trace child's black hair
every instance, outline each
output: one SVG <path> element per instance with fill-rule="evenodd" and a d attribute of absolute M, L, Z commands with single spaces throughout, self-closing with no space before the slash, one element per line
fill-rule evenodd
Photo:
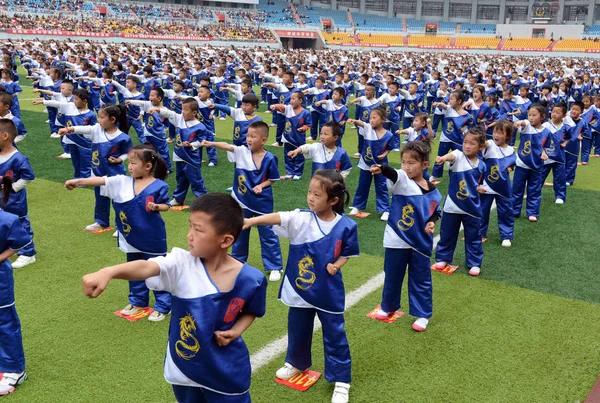
<path fill-rule="evenodd" d="M 160 87 L 156 87 L 152 89 L 151 92 L 154 91 L 156 94 L 161 100 L 164 99 L 164 90 Z"/>
<path fill-rule="evenodd" d="M 571 104 L 571 110 L 573 106 L 578 106 L 581 110 L 583 112 L 585 108 L 584 103 L 580 101 L 576 101 Z"/>
<path fill-rule="evenodd" d="M 512 139 L 513 133 L 514 128 L 512 122 L 506 119 L 499 119 L 494 127 L 494 131 L 499 131 L 504 133 L 506 137 L 506 141 L 507 143 Z"/>
<path fill-rule="evenodd" d="M 88 90 L 83 88 L 79 88 L 73 92 L 73 96 L 74 96 L 82 100 L 83 101 L 88 102 L 90 98 L 90 94 Z"/>
<path fill-rule="evenodd" d="M 13 103 L 13 95 L 9 94 L 6 92 L 0 91 L 0 103 L 4 104 L 9 106 L 9 108 L 12 107 Z"/>
<path fill-rule="evenodd" d="M 128 127 L 127 110 L 126 105 L 117 105 L 108 103 L 110 104 L 105 104 L 99 108 L 107 114 L 109 118 L 115 118 L 115 123 L 117 127 L 120 131 L 127 132 Z"/>
<path fill-rule="evenodd" d="M 331 128 L 332 132 L 333 137 L 337 136 L 339 138 L 341 134 L 341 128 L 337 123 L 333 122 L 327 122 L 321 127 L 321 131 L 324 128 Z"/>
<path fill-rule="evenodd" d="M 244 95 L 241 102 L 244 103 L 249 103 L 256 108 L 259 104 L 259 100 L 257 96 L 254 94 L 251 93 Z"/>
<path fill-rule="evenodd" d="M 471 135 L 475 137 L 480 145 L 484 145 L 486 141 L 486 133 L 483 127 L 484 126 L 475 126 L 468 130 L 469 131 L 465 134 L 465 138 L 467 135 Z"/>
<path fill-rule="evenodd" d="M 545 119 L 547 115 L 547 111 L 546 107 L 545 107 L 539 103 L 535 103 L 529 107 L 529 111 L 533 109 L 537 110 L 542 118 L 542 121 L 545 120 Z M 582 111 L 584 110 L 582 101 L 581 103 L 580 101 Z"/>
<path fill-rule="evenodd" d="M 248 129 L 256 129 L 260 131 L 263 137 L 268 138 L 269 134 L 269 126 L 263 121 L 256 121 L 258 122 L 254 122 L 249 125 Z"/>
<path fill-rule="evenodd" d="M 199 197 L 193 201 L 190 207 L 191 213 L 200 212 L 207 214 L 211 217 L 211 223 L 214 228 L 217 235 L 231 234 L 236 241 L 241 232 L 244 224 L 244 217 L 242 209 L 236 200 L 228 194 L 220 193 L 207 193 Z"/>
<path fill-rule="evenodd" d="M 566 115 L 567 113 L 568 107 L 567 109 L 567 104 L 563 102 L 559 102 L 554 105 L 553 105 L 552 109 L 556 108 L 560 108 L 562 111 L 563 115 Z"/>
<path fill-rule="evenodd" d="M 337 171 L 327 169 L 329 170 L 317 170 L 312 179 L 317 179 L 327 195 L 329 200 L 337 197 L 338 201 L 332 208 L 333 211 L 339 214 L 343 213 L 345 207 L 348 206 L 350 198 L 350 194 L 345 184 L 343 176 Z"/>
<path fill-rule="evenodd" d="M 185 105 L 189 105 L 191 109 L 194 113 L 197 113 L 199 108 L 199 106 L 197 100 L 193 98 L 187 98 L 182 101 L 182 106 Z"/>
<path fill-rule="evenodd" d="M 144 164 L 151 163 L 152 165 L 150 172 L 154 177 L 161 180 L 165 180 L 168 175 L 168 167 L 166 163 L 163 158 L 161 158 L 156 149 L 153 145 L 147 143 L 145 144 L 140 144 L 133 147 L 129 152 L 135 154 Z"/>
<path fill-rule="evenodd" d="M 135 83 L 137 87 L 140 83 L 140 80 L 138 76 L 131 74 L 129 75 L 128 75 L 126 79 L 131 81 Z"/>
<path fill-rule="evenodd" d="M 293 94 L 294 94 L 299 98 L 300 102 L 303 102 L 304 100 L 304 94 L 300 91 L 294 91 Z"/>
<path fill-rule="evenodd" d="M 425 162 L 426 160 L 428 163 L 431 149 L 427 142 L 417 141 L 407 142 L 404 146 L 401 151 L 401 158 L 405 153 L 409 154 L 417 159 L 417 161 Z"/>
<path fill-rule="evenodd" d="M 337 87 L 332 91 L 338 93 L 338 95 L 342 98 L 346 96 L 346 92 L 344 88 L 342 87 Z"/>

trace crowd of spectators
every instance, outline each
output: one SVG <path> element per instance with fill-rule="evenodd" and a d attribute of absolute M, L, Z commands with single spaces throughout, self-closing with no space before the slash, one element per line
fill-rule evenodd
<path fill-rule="evenodd" d="M 161 35 L 190 36 L 210 37 L 214 39 L 231 40 L 237 40 L 269 41 L 275 39 L 270 30 L 249 26 L 215 22 L 200 26 L 177 23 L 169 23 L 165 24 L 132 20 L 102 19 L 88 19 L 65 17 L 22 15 L 15 14 L 14 16 L 0 15 L 0 30 L 13 29 L 58 30 L 76 32 L 84 32 L 121 34 Z"/>

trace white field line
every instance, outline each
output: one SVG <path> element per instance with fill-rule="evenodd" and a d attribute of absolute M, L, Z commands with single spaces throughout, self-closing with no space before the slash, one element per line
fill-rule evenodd
<path fill-rule="evenodd" d="M 266 345 L 250 356 L 252 372 L 255 372 L 276 358 L 287 350 L 288 338 L 287 333 L 286 335 Z M 346 295 L 345 306 L 347 311 L 367 296 L 382 286 L 383 287 L 385 275 L 381 272 L 368 280 L 368 281 L 356 289 Z M 313 334 L 321 328 L 321 324 L 317 317 L 315 317 Z M 439 241 L 439 234 L 434 238 L 433 249 L 435 250 Z M 492 210 L 496 208 L 495 201 L 492 206 Z M 463 229 L 461 225 L 461 231 Z"/>

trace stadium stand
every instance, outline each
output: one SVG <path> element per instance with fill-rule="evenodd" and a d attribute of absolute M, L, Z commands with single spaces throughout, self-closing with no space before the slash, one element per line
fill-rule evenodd
<path fill-rule="evenodd" d="M 551 39 L 543 38 L 509 38 L 504 44 L 502 48 L 503 49 L 547 49 L 553 41 Z"/>
<path fill-rule="evenodd" d="M 451 36 L 442 36 L 420 35 L 409 35 L 408 38 L 408 45 L 413 47 L 417 47 L 418 45 L 439 46 L 447 46 L 450 44 Z"/>
<path fill-rule="evenodd" d="M 496 26 L 491 24 L 480 24 L 462 23 L 461 26 L 460 33 L 483 34 L 496 34 Z"/>
<path fill-rule="evenodd" d="M 341 43 L 350 43 L 354 42 L 354 38 L 353 35 L 345 33 L 332 33 L 322 32 L 323 36 L 327 43 L 331 44 L 335 44 L 339 45 Z"/>
<path fill-rule="evenodd" d="M 316 7 L 296 6 L 297 13 L 307 27 L 321 27 L 321 23 L 322 19 L 332 19 L 335 28 L 345 29 L 350 29 L 351 25 L 347 18 L 347 12 L 343 10 L 333 10 Z"/>
<path fill-rule="evenodd" d="M 352 15 L 354 21 L 357 28 L 362 31 L 369 31 L 394 32 L 402 32 L 402 20 L 398 18 L 392 18 L 369 14 L 364 14 L 353 12 Z"/>
<path fill-rule="evenodd" d="M 366 44 L 389 45 L 395 47 L 403 47 L 404 45 L 402 36 L 397 34 L 371 34 L 359 33 L 358 36 L 361 44 Z"/>
<path fill-rule="evenodd" d="M 466 46 L 472 49 L 496 49 L 500 43 L 501 39 L 492 37 L 486 37 L 464 36 L 457 36 L 456 39 L 455 46 Z"/>
<path fill-rule="evenodd" d="M 298 27 L 298 23 L 294 18 L 292 11 L 288 3 L 283 0 L 260 0 L 258 7 L 259 10 L 263 12 L 266 18 L 265 23 L 269 25 L 276 25 L 293 26 Z"/>
<path fill-rule="evenodd" d="M 600 50 L 600 41 L 592 39 L 563 39 L 556 44 L 553 48 L 553 50 L 562 51 L 570 51 L 583 52 L 589 49 Z"/>

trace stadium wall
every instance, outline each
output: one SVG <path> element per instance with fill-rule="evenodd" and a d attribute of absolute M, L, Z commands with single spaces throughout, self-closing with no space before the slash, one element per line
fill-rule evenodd
<path fill-rule="evenodd" d="M 551 38 L 553 33 L 553 38 L 557 40 L 561 37 L 566 38 L 581 38 L 584 34 L 584 25 L 561 25 L 539 24 L 498 24 L 496 27 L 496 35 L 500 35 L 506 38 L 511 36 L 514 38 L 531 38 L 532 36 L 533 29 L 545 29 L 545 38 Z"/>

